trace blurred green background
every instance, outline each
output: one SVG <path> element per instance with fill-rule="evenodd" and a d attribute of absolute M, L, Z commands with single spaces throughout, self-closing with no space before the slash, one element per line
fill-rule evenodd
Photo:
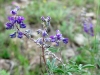
<path fill-rule="evenodd" d="M 13 62 L 14 64 L 12 72 L 13 75 L 39 75 L 40 69 L 39 61 L 39 56 L 38 52 L 40 51 L 32 42 L 28 42 L 28 41 L 26 38 L 22 39 L 11 39 L 9 36 L 10 33 L 12 33 L 12 30 L 5 30 L 5 26 L 4 25 L 7 21 L 8 23 L 7 17 L 11 15 L 10 12 L 10 10 L 14 8 L 16 6 L 20 6 L 19 16 L 20 15 L 21 15 L 25 17 L 25 23 L 26 23 L 28 27 L 27 29 L 30 28 L 33 30 L 35 30 L 41 27 L 41 16 L 50 16 L 51 18 L 51 25 L 53 29 L 53 30 L 51 28 L 51 31 L 55 31 L 58 29 L 61 31 L 64 36 L 69 38 L 69 44 L 66 46 L 61 45 L 60 49 L 63 49 L 58 53 L 62 53 L 62 57 L 65 63 L 66 63 L 66 60 L 72 60 L 78 64 L 91 64 L 95 65 L 95 68 L 89 69 L 90 74 L 91 75 L 100 75 L 100 46 L 100 27 L 99 23 L 100 17 L 100 0 L 0 0 L 0 63 L 3 59 L 7 67 L 8 63 L 7 64 L 6 61 Z M 90 51 L 89 52 L 88 43 L 83 41 L 88 39 L 85 33 L 83 32 L 80 15 L 83 8 L 85 8 L 87 11 L 87 16 L 91 17 L 93 21 L 94 25 L 95 35 L 95 37 L 90 37 L 91 44 L 92 50 Z M 10 71 L 9 66 L 7 69 L 5 66 L 1 66 L 7 71 Z M 32 63 L 34 63 L 30 70 L 29 70 L 31 62 Z M 33 32 L 34 36 L 38 37 L 39 36 L 35 35 L 35 32 Z M 66 53 L 69 51 L 71 53 Z M 83 74 L 85 75 L 89 75 L 89 74 Z M 70 54 L 72 55 L 67 55 Z"/>

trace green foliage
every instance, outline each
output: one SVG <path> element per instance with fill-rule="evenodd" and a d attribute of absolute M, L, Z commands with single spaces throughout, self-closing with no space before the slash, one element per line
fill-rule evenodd
<path fill-rule="evenodd" d="M 79 75 L 83 74 L 87 74 L 90 72 L 86 69 L 89 68 L 93 68 L 94 66 L 90 64 L 83 65 L 81 64 L 77 65 L 76 63 L 71 61 L 71 63 L 67 64 L 62 64 L 58 66 L 56 63 L 56 59 L 51 60 L 53 61 L 47 60 L 47 65 L 51 74 L 59 75 L 57 74 L 64 75 L 72 75 L 74 73 L 75 74 L 79 74 L 77 75 L 81 74 Z"/>
<path fill-rule="evenodd" d="M 55 47 L 50 47 L 49 50 L 54 53 L 58 52 L 62 49 Z"/>
<path fill-rule="evenodd" d="M 64 7 L 62 4 L 57 1 L 56 2 L 54 1 L 55 2 L 50 1 L 46 1 L 45 3 L 42 1 L 32 1 L 30 5 L 25 9 L 25 15 L 28 15 L 26 17 L 29 23 L 34 23 L 32 24 L 39 22 L 40 22 L 40 17 L 43 16 L 50 16 L 52 18 L 51 22 L 54 23 L 59 23 L 65 19 L 66 15 L 69 11 L 68 7 L 67 9 L 65 8 Z M 59 16 L 58 14 L 59 12 Z"/>
<path fill-rule="evenodd" d="M 18 56 L 18 60 L 20 61 L 21 65 L 27 65 L 28 63 L 27 57 L 26 59 L 25 56 L 24 56 L 20 54 Z"/>
<path fill-rule="evenodd" d="M 71 22 L 70 26 L 69 23 L 68 25 L 65 21 L 62 23 L 62 27 L 61 25 L 60 29 L 62 33 L 62 34 L 66 36 L 66 34 L 68 38 L 71 38 L 69 39 L 73 41 L 73 38 L 75 34 L 72 33 L 74 32 L 73 29 L 74 25 L 73 27 L 74 24 Z M 69 31 L 70 31 L 70 32 L 69 33 Z"/>
<path fill-rule="evenodd" d="M 6 58 L 4 59 L 10 58 L 10 55 L 8 51 L 8 48 L 5 48 L 5 46 L 8 47 L 10 43 L 9 44 L 10 40 L 9 38 L 8 40 L 8 36 L 7 36 L 9 32 L 3 32 L 5 33 L 0 33 L 0 58 Z"/>
<path fill-rule="evenodd" d="M 0 75 L 11 75 L 8 73 L 4 70 L 0 70 Z"/>
<path fill-rule="evenodd" d="M 10 3 L 14 0 L 0 0 L 0 8 L 3 4 L 8 3 Z"/>

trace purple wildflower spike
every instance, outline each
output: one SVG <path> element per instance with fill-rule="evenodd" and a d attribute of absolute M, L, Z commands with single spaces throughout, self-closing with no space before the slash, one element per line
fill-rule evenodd
<path fill-rule="evenodd" d="M 12 39 L 14 36 L 15 38 L 15 34 L 17 34 L 18 39 L 19 38 L 22 38 L 23 36 L 23 34 L 20 30 L 20 28 L 26 28 L 26 24 L 22 21 L 24 21 L 24 17 L 22 16 L 18 16 L 17 13 L 18 9 L 19 11 L 19 7 L 17 7 L 11 11 L 12 14 L 13 15 L 8 17 L 9 22 L 8 23 L 7 22 L 5 26 L 7 30 L 8 29 L 12 29 L 15 28 L 17 33 L 12 34 L 10 35 Z M 18 27 L 18 25 L 19 25 L 19 26 Z"/>

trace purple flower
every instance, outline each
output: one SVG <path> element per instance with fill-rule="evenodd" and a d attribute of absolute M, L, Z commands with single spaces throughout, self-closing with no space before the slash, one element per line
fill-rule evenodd
<path fill-rule="evenodd" d="M 15 38 L 16 36 L 16 32 L 12 33 L 14 34 L 10 34 L 11 39 L 12 38 Z"/>
<path fill-rule="evenodd" d="M 46 30 L 42 31 L 42 36 L 45 37 L 48 35 L 46 31 L 44 31 Z"/>
<path fill-rule="evenodd" d="M 50 38 L 45 38 L 45 42 L 50 42 Z"/>
<path fill-rule="evenodd" d="M 50 22 L 51 18 L 49 16 L 45 18 L 46 17 L 42 16 L 41 19 L 44 23 L 45 21 L 45 25 L 48 26 L 50 25 Z"/>
<path fill-rule="evenodd" d="M 19 31 L 18 34 L 19 35 L 16 37 L 21 38 L 23 37 L 23 33 Z"/>
<path fill-rule="evenodd" d="M 56 31 L 56 35 L 52 36 L 50 36 L 50 40 L 51 42 L 55 42 L 58 47 L 60 41 L 61 41 L 62 39 L 63 43 L 67 44 L 68 42 L 68 38 L 63 38 L 63 37 L 60 31 L 58 30 Z"/>
<path fill-rule="evenodd" d="M 22 23 L 20 24 L 20 28 L 26 28 L 26 24 Z"/>
<path fill-rule="evenodd" d="M 8 16 L 8 20 L 12 22 L 13 21 L 15 20 L 15 16 Z"/>
<path fill-rule="evenodd" d="M 18 10 L 19 10 L 19 9 L 18 5 L 16 8 L 11 11 L 12 16 L 13 15 L 16 15 Z"/>
<path fill-rule="evenodd" d="M 17 19 L 17 23 L 19 24 L 23 22 L 24 18 L 23 16 L 18 16 Z"/>
<path fill-rule="evenodd" d="M 42 38 L 38 38 L 36 41 L 36 43 L 42 45 L 43 43 Z"/>
<path fill-rule="evenodd" d="M 40 29 L 38 29 L 37 32 L 39 34 L 43 31 Z"/>
<path fill-rule="evenodd" d="M 84 29 L 83 27 L 84 31 L 84 32 L 88 33 L 89 30 L 88 29 L 86 23 L 84 23 L 83 25 Z"/>
<path fill-rule="evenodd" d="M 8 22 L 8 24 L 7 22 L 5 26 L 6 28 L 7 29 L 12 29 L 13 28 L 13 24 Z"/>
<path fill-rule="evenodd" d="M 62 39 L 63 43 L 67 44 L 68 42 L 68 38 L 64 38 Z"/>
<path fill-rule="evenodd" d="M 16 17 L 14 16 L 9 16 L 8 19 L 12 24 L 14 24 L 18 21 L 16 21 Z"/>
<path fill-rule="evenodd" d="M 85 32 L 90 35 L 93 36 L 94 36 L 93 24 L 92 23 L 90 18 L 86 18 L 85 22 L 84 20 L 83 22 L 83 26 L 84 32 Z"/>
<path fill-rule="evenodd" d="M 17 11 L 13 10 L 10 12 L 14 15 L 17 14 Z"/>
<path fill-rule="evenodd" d="M 46 18 L 49 23 L 51 19 L 51 18 L 49 15 L 47 18 Z"/>
<path fill-rule="evenodd" d="M 14 33 L 9 36 L 12 38 L 16 37 L 16 34 L 17 34 L 17 36 L 18 38 L 22 38 L 23 37 L 23 33 L 22 32 L 20 32 L 20 28 L 26 28 L 26 24 L 23 23 L 24 20 L 24 17 L 23 16 L 19 16 L 17 15 L 17 11 L 19 10 L 19 7 L 16 7 L 14 10 L 11 11 L 12 14 L 12 16 L 9 16 L 8 19 L 10 21 L 8 23 L 6 23 L 6 25 L 5 25 L 6 29 L 12 29 L 15 28 L 16 29 L 16 33 Z M 18 26 L 19 25 L 19 26 Z M 20 28 L 19 27 L 20 27 Z"/>
<path fill-rule="evenodd" d="M 41 20 L 44 22 L 50 22 L 51 18 L 52 17 L 48 16 L 46 18 L 43 16 L 42 15 Z"/>
<path fill-rule="evenodd" d="M 45 19 L 43 15 L 41 18 L 42 21 L 45 21 Z"/>
<path fill-rule="evenodd" d="M 56 34 L 57 40 L 61 40 L 62 39 L 62 35 L 58 29 L 56 32 Z"/>
<path fill-rule="evenodd" d="M 56 42 L 56 37 L 54 36 L 50 36 L 50 41 L 52 42 Z"/>

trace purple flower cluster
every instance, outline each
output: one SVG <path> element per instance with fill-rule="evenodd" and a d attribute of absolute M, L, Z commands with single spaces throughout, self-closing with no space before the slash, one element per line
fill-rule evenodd
<path fill-rule="evenodd" d="M 40 33 L 42 37 L 45 37 L 49 34 L 45 31 L 47 30 L 38 29 L 37 32 L 39 35 Z"/>
<path fill-rule="evenodd" d="M 50 42 L 50 39 L 48 38 L 48 34 L 44 28 L 44 30 L 40 29 L 39 30 L 38 28 L 37 33 L 41 35 L 41 37 L 34 41 L 38 44 L 41 45 L 45 45 L 47 43 L 45 42 Z"/>
<path fill-rule="evenodd" d="M 11 11 L 12 16 L 9 16 L 8 18 L 9 22 L 6 23 L 5 26 L 7 30 L 14 29 L 16 29 L 14 30 L 16 31 L 11 34 L 10 35 L 11 38 L 15 38 L 17 35 L 18 38 L 22 38 L 24 34 L 27 38 L 29 38 L 33 40 L 34 40 L 34 42 L 38 44 L 42 47 L 45 47 L 45 49 L 47 45 L 48 46 L 47 42 L 55 42 L 58 47 L 59 43 L 60 41 L 61 43 L 61 41 L 66 44 L 68 43 L 68 38 L 64 38 L 59 30 L 56 31 L 56 35 L 53 36 L 49 36 L 47 32 L 47 28 L 50 24 L 50 22 L 51 18 L 49 16 L 45 18 L 45 17 L 42 16 L 41 19 L 43 21 L 42 25 L 43 23 L 43 28 L 42 29 L 38 29 L 37 32 L 37 33 L 41 35 L 41 37 L 36 40 L 33 39 L 31 37 L 31 31 L 30 30 L 26 30 L 24 33 L 20 31 L 20 28 L 26 28 L 26 26 L 24 22 L 22 21 L 24 21 L 24 17 L 22 16 L 18 16 L 17 13 L 19 9 L 19 7 L 16 7 L 15 9 Z"/>
<path fill-rule="evenodd" d="M 56 46 L 59 46 L 59 44 L 61 41 L 65 44 L 69 43 L 68 42 L 68 38 L 64 38 L 59 30 L 56 31 L 56 35 L 50 36 L 48 35 L 47 31 L 47 27 L 51 26 L 50 25 L 50 22 L 51 18 L 49 16 L 45 18 L 42 16 L 41 19 L 43 21 L 42 26 L 43 24 L 42 29 L 38 29 L 37 32 L 37 33 L 41 35 L 41 37 L 39 37 L 39 38 L 35 40 L 36 39 L 32 38 L 32 35 L 31 30 L 25 30 L 25 32 L 21 32 L 20 29 L 21 28 L 26 28 L 26 24 L 24 22 L 24 17 L 22 16 L 18 16 L 17 13 L 18 9 L 19 11 L 19 7 L 16 7 L 15 9 L 11 11 L 12 16 L 9 16 L 8 18 L 9 22 L 6 23 L 5 26 L 7 30 L 14 29 L 16 30 L 11 34 L 10 35 L 11 38 L 15 38 L 17 35 L 18 38 L 22 38 L 24 35 L 30 40 L 37 44 L 37 45 L 41 47 L 43 55 L 42 53 L 42 56 L 45 64 L 46 66 L 45 54 L 45 50 L 50 47 L 50 43 L 54 42 L 55 44 L 56 42 Z M 54 54 L 51 55 L 56 56 Z M 57 57 L 55 58 L 59 60 Z M 50 50 L 49 52 L 51 53 Z"/>
<path fill-rule="evenodd" d="M 62 41 L 64 44 L 67 44 L 68 43 L 68 38 L 64 38 L 59 30 L 56 31 L 56 35 L 53 36 L 50 36 L 49 38 L 47 32 L 45 30 L 39 29 L 37 31 L 38 34 L 41 34 L 41 35 L 43 38 L 39 38 L 35 41 L 37 44 L 40 44 L 40 45 L 46 45 L 46 42 L 55 42 L 57 47 L 59 45 L 59 42 L 61 42 Z M 44 38 L 44 39 L 43 39 Z"/>
<path fill-rule="evenodd" d="M 46 19 L 43 15 L 41 18 L 42 21 L 46 22 L 50 22 L 51 18 L 52 17 L 47 16 Z"/>
<path fill-rule="evenodd" d="M 46 43 L 52 42 L 56 43 L 56 46 L 59 46 L 59 44 L 61 41 L 65 44 L 69 43 L 68 42 L 68 38 L 64 38 L 59 30 L 56 31 L 56 35 L 49 36 L 46 29 L 48 28 L 45 28 L 45 25 L 44 28 L 36 30 L 38 31 L 36 32 L 42 36 L 36 40 L 35 39 L 35 43 L 40 44 L 38 45 L 42 46 L 46 48 L 47 45 L 48 47 L 48 44 Z M 41 19 L 46 25 L 47 23 L 45 22 L 50 22 L 51 18 L 49 16 L 45 18 L 42 16 Z M 43 23 L 43 25 L 44 25 L 44 24 Z M 49 25 L 48 24 L 48 26 L 49 26 Z M 49 45 L 49 46 L 50 46 L 51 45 Z"/>
<path fill-rule="evenodd" d="M 83 26 L 84 32 L 85 32 L 90 35 L 93 36 L 94 36 L 94 33 L 93 24 L 90 18 L 88 18 L 84 21 L 83 22 Z"/>
<path fill-rule="evenodd" d="M 12 38 L 15 38 L 17 35 L 18 38 L 22 38 L 23 37 L 23 33 L 18 29 L 21 28 L 26 28 L 26 24 L 22 21 L 24 21 L 24 17 L 22 16 L 17 16 L 17 12 L 19 9 L 19 7 L 14 8 L 16 9 L 11 10 L 11 14 L 13 15 L 8 17 L 9 23 L 8 21 L 5 25 L 6 29 L 9 29 L 7 30 L 12 29 L 17 29 L 17 31 L 16 31 L 12 34 L 10 34 L 11 39 Z"/>
<path fill-rule="evenodd" d="M 60 41 L 61 41 L 65 44 L 69 43 L 68 42 L 68 38 L 64 38 L 59 30 L 57 30 L 56 33 L 56 35 L 52 36 L 50 36 L 50 41 L 52 42 L 56 42 L 56 43 L 58 46 Z"/>
<path fill-rule="evenodd" d="M 41 19 L 44 23 L 45 21 L 46 26 L 49 26 L 50 24 L 51 17 L 49 16 L 46 17 L 46 19 L 43 15 L 41 18 Z"/>

